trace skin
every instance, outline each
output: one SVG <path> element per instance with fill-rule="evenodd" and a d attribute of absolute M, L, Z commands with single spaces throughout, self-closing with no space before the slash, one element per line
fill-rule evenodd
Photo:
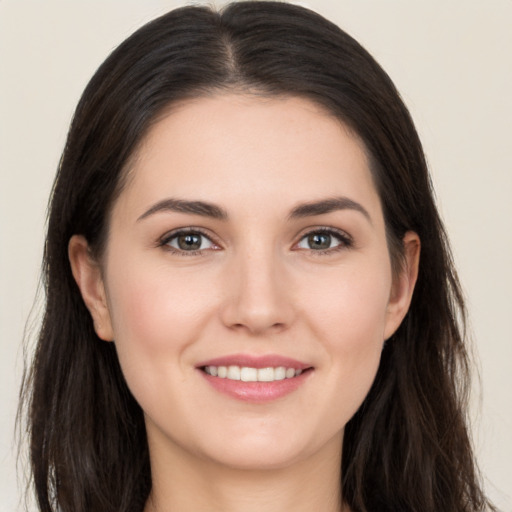
<path fill-rule="evenodd" d="M 133 162 L 127 185 L 113 207 L 107 249 L 100 263 L 90 258 L 85 238 L 75 235 L 68 244 L 71 266 L 100 338 L 115 342 L 126 381 L 145 414 L 154 486 L 146 510 L 340 511 L 343 507 L 339 487 L 343 428 L 361 404 L 375 377 L 384 341 L 392 335 L 407 312 L 416 279 L 420 244 L 416 233 L 407 233 L 403 240 L 406 263 L 400 275 L 393 280 L 381 206 L 362 143 L 345 126 L 311 102 L 297 98 L 271 98 L 227 94 L 201 98 L 176 106 L 150 130 Z M 196 366 L 203 360 L 239 353 L 254 355 L 273 354 L 292 357 L 312 367 L 300 387 L 282 398 L 262 403 L 245 402 L 219 392 L 208 383 Z M 154 205 L 169 198 L 212 203 L 226 211 L 226 219 L 168 210 L 149 211 Z M 335 198 L 347 198 L 361 206 L 296 217 L 289 216 L 298 205 Z M 177 238 L 168 240 L 174 230 L 192 227 L 204 234 L 200 251 L 180 251 Z M 322 227 L 333 231 L 324 250 L 311 245 L 308 235 Z"/>

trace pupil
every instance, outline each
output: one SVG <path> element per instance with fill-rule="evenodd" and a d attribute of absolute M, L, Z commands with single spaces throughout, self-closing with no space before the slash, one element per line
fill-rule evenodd
<path fill-rule="evenodd" d="M 328 249 L 331 244 L 331 236 L 327 234 L 323 234 L 315 233 L 317 234 L 312 234 L 308 236 L 308 241 L 310 248 L 315 249 Z"/>
<path fill-rule="evenodd" d="M 181 250 L 196 250 L 200 249 L 201 245 L 201 236 L 196 234 L 188 234 L 179 236 L 178 240 L 178 244 Z"/>

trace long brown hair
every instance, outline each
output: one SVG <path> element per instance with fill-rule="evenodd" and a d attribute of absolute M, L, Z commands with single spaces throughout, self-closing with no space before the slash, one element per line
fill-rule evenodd
<path fill-rule="evenodd" d="M 422 251 L 418 280 L 409 313 L 395 335 L 386 342 L 376 380 L 359 410 L 346 426 L 342 462 L 342 497 L 354 511 L 476 512 L 491 507 L 480 489 L 465 418 L 469 372 L 464 336 L 464 304 L 442 223 L 437 212 L 422 147 L 408 112 L 387 74 L 353 38 L 320 16 L 304 8 L 277 2 L 242 2 L 229 5 L 218 13 L 207 7 L 187 7 L 174 10 L 142 27 L 124 42 L 104 62 L 89 83 L 77 107 L 52 192 L 44 257 L 46 308 L 33 361 L 22 388 L 22 404 L 25 408 L 33 479 L 41 512 L 141 512 L 152 486 L 143 413 L 126 386 L 113 344 L 99 341 L 70 270 L 66 246 L 72 234 L 83 234 L 98 257 L 107 244 L 109 212 L 123 187 L 124 170 L 150 126 L 175 102 L 226 89 L 272 96 L 300 96 L 318 103 L 349 126 L 364 141 L 384 212 L 390 253 L 396 269 L 400 265 L 402 236 L 410 229 L 421 237 Z"/>

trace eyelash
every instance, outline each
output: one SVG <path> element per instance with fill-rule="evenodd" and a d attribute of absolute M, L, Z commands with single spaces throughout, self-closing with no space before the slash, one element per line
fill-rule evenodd
<path fill-rule="evenodd" d="M 205 251 L 217 250 L 220 246 L 210 235 L 205 233 L 202 229 L 193 227 L 181 228 L 166 234 L 158 241 L 158 246 L 180 256 L 193 256 L 204 255 Z M 335 253 L 339 251 L 352 248 L 354 244 L 352 237 L 343 231 L 329 227 L 319 227 L 310 230 L 301 236 L 298 242 L 293 246 L 296 247 L 306 238 L 316 234 L 329 235 L 340 243 L 334 247 L 330 247 L 326 249 L 320 249 L 316 250 L 309 248 L 298 248 L 295 250 L 307 250 L 316 256 L 326 255 Z M 199 249 L 190 251 L 176 248 L 168 245 L 175 239 L 183 235 L 198 235 L 205 238 L 211 242 L 215 248 Z"/>
<path fill-rule="evenodd" d="M 310 230 L 302 236 L 299 241 L 295 246 L 297 246 L 301 241 L 310 236 L 319 234 L 328 235 L 337 240 L 340 243 L 334 247 L 316 250 L 312 249 L 303 249 L 305 250 L 309 250 L 311 254 L 318 256 L 327 255 L 339 252 L 340 251 L 352 248 L 354 244 L 353 238 L 345 232 L 331 227 L 319 227 Z"/>
<path fill-rule="evenodd" d="M 157 245 L 171 252 L 180 256 L 193 256 L 204 255 L 204 251 L 214 250 L 218 249 L 205 249 L 191 250 L 189 251 L 175 248 L 169 245 L 171 241 L 183 235 L 198 235 L 210 241 L 217 248 L 220 246 L 214 240 L 211 235 L 205 233 L 202 229 L 193 227 L 181 228 L 166 234 L 162 238 Z"/>

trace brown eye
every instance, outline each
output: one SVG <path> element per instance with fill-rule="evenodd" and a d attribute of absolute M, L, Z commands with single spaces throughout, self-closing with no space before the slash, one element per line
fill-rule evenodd
<path fill-rule="evenodd" d="M 215 248 L 215 244 L 206 236 L 199 232 L 178 232 L 167 239 L 163 244 L 178 252 L 193 252 Z"/>
<path fill-rule="evenodd" d="M 323 250 L 331 248 L 332 238 L 330 234 L 322 233 L 314 233 L 307 236 L 307 243 L 309 248 L 315 250 Z"/>
<path fill-rule="evenodd" d="M 177 237 L 177 243 L 178 247 L 182 250 L 200 250 L 202 241 L 202 236 L 197 234 L 184 234 Z"/>
<path fill-rule="evenodd" d="M 303 250 L 318 251 L 334 251 L 337 249 L 347 248 L 352 246 L 352 238 L 346 234 L 333 229 L 321 229 L 323 230 L 312 231 L 301 238 L 296 247 Z"/>

